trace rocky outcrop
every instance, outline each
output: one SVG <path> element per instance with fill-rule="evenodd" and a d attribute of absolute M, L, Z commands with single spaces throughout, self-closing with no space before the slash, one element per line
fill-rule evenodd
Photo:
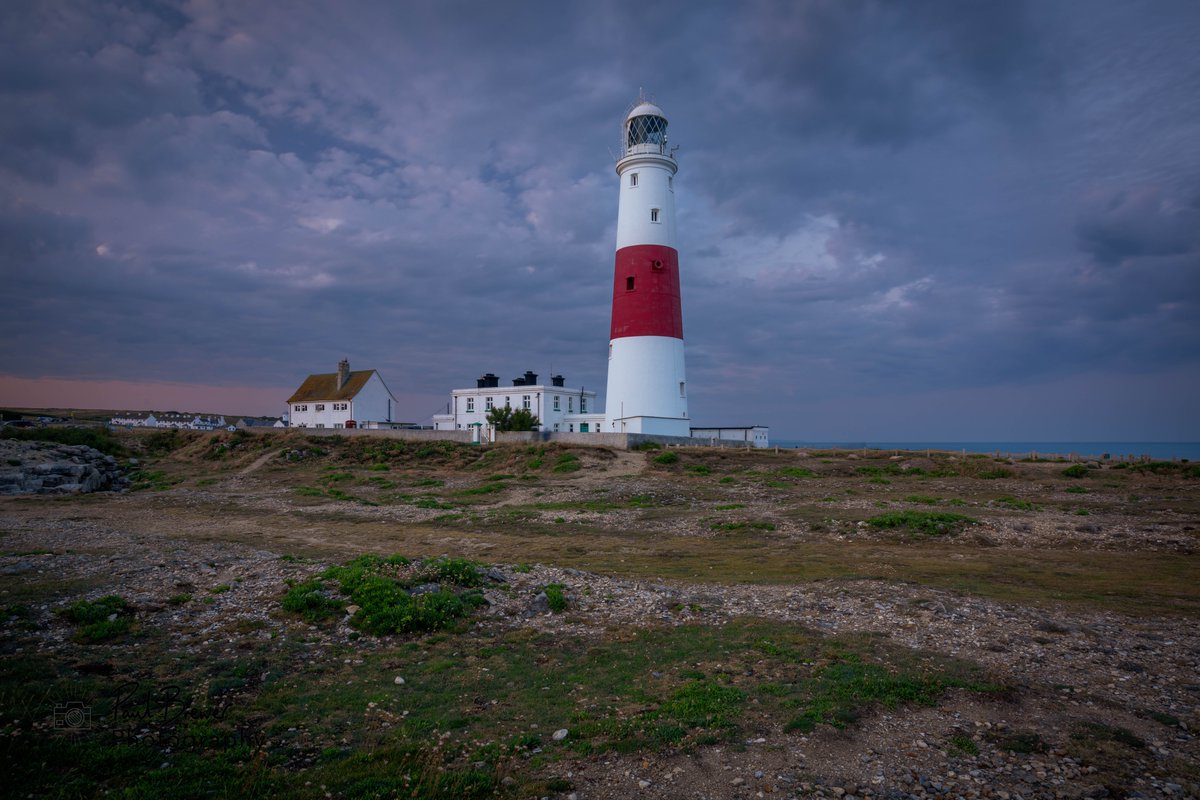
<path fill-rule="evenodd" d="M 115 458 L 90 447 L 79 445 L 64 445 L 46 442 L 11 440 L 0 440 L 0 495 L 41 494 L 74 494 L 101 491 L 120 491 L 128 488 L 130 482 Z"/>

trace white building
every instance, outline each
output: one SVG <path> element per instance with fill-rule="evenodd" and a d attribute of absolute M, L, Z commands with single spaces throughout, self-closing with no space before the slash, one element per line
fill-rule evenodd
<path fill-rule="evenodd" d="M 434 415 L 433 420 L 435 430 L 469 430 L 473 424 L 485 429 L 488 425 L 487 416 L 491 408 L 508 406 L 514 409 L 527 409 L 541 422 L 539 430 L 555 432 L 600 432 L 605 415 L 597 410 L 596 391 L 566 387 L 562 376 L 552 376 L 550 386 L 538 383 L 538 374 L 528 371 L 521 377 L 513 379 L 513 385 L 501 387 L 497 376 L 489 373 L 477 379 L 477 386 L 473 388 L 454 389 L 447 413 Z"/>
<path fill-rule="evenodd" d="M 332 428 L 368 427 L 381 422 L 392 422 L 397 401 L 375 370 L 350 371 L 348 360 L 342 359 L 335 373 L 309 375 L 287 402 L 291 427 Z"/>
<path fill-rule="evenodd" d="M 765 426 L 747 426 L 743 427 L 721 427 L 691 428 L 690 433 L 693 438 L 702 439 L 712 439 L 730 441 L 748 442 L 757 448 L 765 448 L 769 446 L 769 428 Z"/>

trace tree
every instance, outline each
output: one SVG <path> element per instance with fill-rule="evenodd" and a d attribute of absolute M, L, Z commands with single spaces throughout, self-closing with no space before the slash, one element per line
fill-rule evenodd
<path fill-rule="evenodd" d="M 538 429 L 541 421 L 527 409 L 513 409 L 508 406 L 497 406 L 488 412 L 487 419 L 489 424 L 493 426 L 497 432 L 520 431 L 533 431 Z"/>

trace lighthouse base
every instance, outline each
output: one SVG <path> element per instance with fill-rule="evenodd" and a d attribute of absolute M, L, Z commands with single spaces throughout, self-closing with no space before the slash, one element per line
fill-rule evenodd
<path fill-rule="evenodd" d="M 684 368 L 683 340 L 678 338 L 658 336 L 618 337 L 611 341 L 604 432 L 617 433 L 638 433 L 686 437 L 690 435 L 690 421 L 688 417 Z"/>

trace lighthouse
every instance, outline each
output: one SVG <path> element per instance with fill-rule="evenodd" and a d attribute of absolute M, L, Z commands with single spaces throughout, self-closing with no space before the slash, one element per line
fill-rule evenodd
<path fill-rule="evenodd" d="M 628 112 L 622 127 L 622 154 L 616 165 L 620 186 L 609 353 L 605 424 L 606 431 L 689 437 L 679 269 L 676 242 L 674 178 L 679 167 L 667 143 L 667 119 L 659 106 L 641 100 Z"/>

